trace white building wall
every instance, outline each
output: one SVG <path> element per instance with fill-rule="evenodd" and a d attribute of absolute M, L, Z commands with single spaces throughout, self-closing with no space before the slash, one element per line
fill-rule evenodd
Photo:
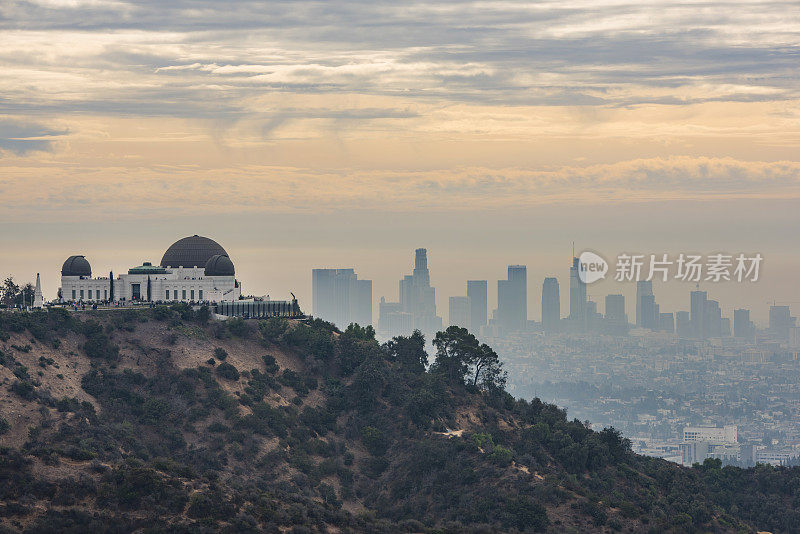
<path fill-rule="evenodd" d="M 144 301 L 147 297 L 147 280 L 150 276 L 151 301 L 209 301 L 238 300 L 241 294 L 241 287 L 236 287 L 235 276 L 205 276 L 203 268 L 180 268 L 169 269 L 167 273 L 151 274 L 121 274 L 114 281 L 114 301 L 131 301 L 133 296 L 133 285 L 140 284 L 140 298 Z M 94 278 L 71 276 L 62 276 L 62 300 L 70 302 L 94 302 L 110 298 L 109 292 L 110 282 L 108 278 Z"/>

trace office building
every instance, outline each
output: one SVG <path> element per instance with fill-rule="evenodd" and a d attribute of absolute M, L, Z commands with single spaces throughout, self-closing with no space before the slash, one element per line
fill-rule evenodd
<path fill-rule="evenodd" d="M 430 341 L 436 333 L 442 329 L 442 318 L 436 314 L 435 289 L 430 284 L 430 275 L 427 263 L 427 251 L 423 247 L 415 251 L 414 269 L 411 274 L 406 276 L 399 281 L 399 303 L 387 303 L 383 297 L 381 300 L 378 333 L 384 337 L 394 337 L 400 335 L 409 335 L 415 330 L 420 330 Z"/>
<path fill-rule="evenodd" d="M 469 297 L 461 296 L 451 296 L 449 299 L 449 322 L 450 326 L 456 326 L 468 329 L 470 328 L 470 301 Z"/>
<path fill-rule="evenodd" d="M 353 268 L 327 268 L 312 270 L 312 308 L 314 316 L 331 322 L 341 329 L 346 329 L 349 324 L 354 323 L 364 326 L 372 325 L 372 280 L 359 280 Z"/>
<path fill-rule="evenodd" d="M 771 334 L 778 340 L 782 342 L 789 342 L 790 330 L 795 326 L 796 318 L 791 316 L 789 306 L 783 305 L 771 305 L 769 311 L 769 329 Z"/>
<path fill-rule="evenodd" d="M 559 328 L 560 318 L 560 297 L 558 281 L 555 277 L 548 277 L 544 279 L 542 287 L 542 330 L 547 333 L 557 332 Z"/>
<path fill-rule="evenodd" d="M 579 330 L 585 330 L 586 326 L 586 307 L 587 295 L 586 284 L 579 278 L 579 258 L 573 256 L 572 264 L 570 271 L 570 304 L 569 319 L 577 324 Z"/>
<path fill-rule="evenodd" d="M 736 309 L 734 312 L 734 323 L 733 327 L 734 331 L 734 337 L 742 339 L 753 340 L 755 335 L 755 327 L 753 323 L 750 319 L 750 310 L 746 309 Z"/>
<path fill-rule="evenodd" d="M 693 337 L 692 326 L 690 312 L 684 311 L 680 311 L 675 314 L 676 332 L 679 337 L 685 338 L 689 338 Z"/>
<path fill-rule="evenodd" d="M 605 317 L 607 321 L 618 323 L 627 323 L 627 316 L 625 312 L 625 299 L 623 294 L 610 294 L 605 297 Z"/>
<path fill-rule="evenodd" d="M 504 332 L 510 332 L 521 331 L 527 328 L 527 270 L 525 265 L 510 265 L 508 269 L 508 275 L 507 280 L 498 280 L 498 306 L 495 311 L 494 318 L 496 325 Z"/>
<path fill-rule="evenodd" d="M 637 281 L 636 306 L 636 325 L 641 328 L 649 328 L 653 329 L 657 328 L 656 304 L 653 290 L 652 281 Z"/>
<path fill-rule="evenodd" d="M 690 316 L 692 337 L 696 339 L 703 339 L 707 337 L 705 324 L 706 312 L 707 292 L 698 290 L 690 292 Z"/>
<path fill-rule="evenodd" d="M 487 312 L 488 308 L 487 289 L 487 280 L 469 280 L 467 283 L 467 294 L 470 304 L 470 323 L 469 330 L 476 336 L 480 334 L 481 330 L 487 323 Z"/>

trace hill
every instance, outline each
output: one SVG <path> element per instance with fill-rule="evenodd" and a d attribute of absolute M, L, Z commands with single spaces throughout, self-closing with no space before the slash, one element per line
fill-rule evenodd
<path fill-rule="evenodd" d="M 431 361 L 418 334 L 378 345 L 370 328 L 351 327 L 343 334 L 324 321 L 217 321 L 181 305 L 151 309 L 74 313 L 59 309 L 29 313 L 0 313 L 0 532 L 576 532 L 797 531 L 800 527 L 800 468 L 723 468 L 715 461 L 691 469 L 631 453 L 629 443 L 612 428 L 596 433 L 551 404 L 514 399 L 503 390 L 504 377 L 495 353 L 462 329 L 452 328 L 438 335 Z"/>

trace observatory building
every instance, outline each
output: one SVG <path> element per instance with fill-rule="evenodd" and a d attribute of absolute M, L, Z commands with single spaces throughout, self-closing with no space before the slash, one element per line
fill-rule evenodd
<path fill-rule="evenodd" d="M 62 265 L 59 295 L 62 302 L 144 301 L 153 302 L 161 301 L 210 302 L 237 301 L 241 295 L 241 284 L 236 280 L 234 265 L 225 249 L 212 239 L 195 235 L 178 240 L 166 250 L 159 265 L 152 265 L 149 261 L 129 269 L 126 274 L 119 274 L 116 278 L 104 277 L 93 277 L 90 262 L 82 255 L 72 255 Z"/>

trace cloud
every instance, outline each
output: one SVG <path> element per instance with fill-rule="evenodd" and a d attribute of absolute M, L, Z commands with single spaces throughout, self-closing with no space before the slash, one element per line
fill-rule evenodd
<path fill-rule="evenodd" d="M 433 2 L 344 1 L 338 2 L 230 0 L 225 2 L 195 1 L 12 0 L 0 6 L 0 64 L 4 112 L 24 114 L 37 107 L 56 113 L 136 114 L 207 118 L 211 116 L 236 120 L 247 99 L 281 91 L 309 94 L 342 94 L 351 92 L 447 102 L 519 105 L 630 106 L 644 104 L 679 106 L 708 101 L 788 101 L 800 98 L 797 67 L 800 56 L 800 18 L 793 1 L 684 3 L 615 1 L 611 2 L 474 2 L 441 0 Z"/>
<path fill-rule="evenodd" d="M 15 212 L 47 207 L 47 213 L 53 217 L 78 216 L 136 218 L 145 215 L 191 215 L 206 211 L 213 214 L 276 213 L 375 209 L 377 205 L 387 212 L 414 212 L 432 210 L 470 210 L 526 208 L 555 203 L 576 207 L 584 204 L 640 202 L 658 202 L 677 199 L 800 199 L 800 161 L 754 162 L 723 158 L 670 157 L 631 160 L 610 164 L 563 167 L 547 171 L 516 168 L 494 168 L 476 167 L 419 171 L 357 171 L 349 169 L 316 170 L 308 168 L 249 165 L 211 169 L 202 167 L 165 165 L 147 170 L 103 167 L 71 170 L 52 166 L 48 168 L 25 166 L 13 168 L 13 179 L 0 182 L 0 193 L 7 206 L 4 217 L 16 217 Z M 42 188 L 41 177 L 48 175 L 57 178 Z M 85 196 L 71 194 L 81 188 L 92 193 Z M 85 213 L 87 199 L 92 205 L 92 214 Z M 173 201 L 191 197 L 191 204 Z"/>
<path fill-rule="evenodd" d="M 22 155 L 32 151 L 46 151 L 51 149 L 55 137 L 66 135 L 68 132 L 65 130 L 55 130 L 40 124 L 30 123 L 24 123 L 14 120 L 8 120 L 0 118 L 0 152 L 4 151 L 9 151 L 19 155 Z"/>

